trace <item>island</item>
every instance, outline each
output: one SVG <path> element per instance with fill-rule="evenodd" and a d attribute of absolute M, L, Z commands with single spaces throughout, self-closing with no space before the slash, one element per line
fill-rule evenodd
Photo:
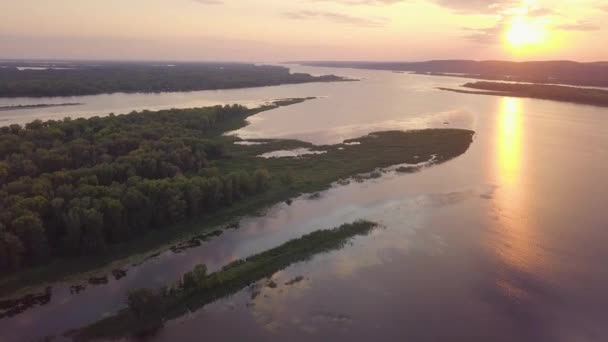
<path fill-rule="evenodd" d="M 47 97 L 93 95 L 109 93 L 150 93 L 228 89 L 317 82 L 351 81 L 349 79 L 332 75 L 314 76 L 303 73 L 291 73 L 289 69 L 281 66 L 260 65 L 237 63 L 184 63 L 164 64 L 139 62 L 101 62 L 97 63 L 77 62 L 70 63 L 68 68 L 36 68 L 37 64 L 32 64 L 31 69 L 22 65 L 30 66 L 30 64 L 23 62 L 0 62 L 0 97 Z"/>
<path fill-rule="evenodd" d="M 334 145 L 318 146 L 297 140 L 263 139 L 256 144 L 237 144 L 242 139 L 225 134 L 246 125 L 248 117 L 264 111 L 308 101 L 314 98 L 280 100 L 252 109 L 237 105 L 136 112 L 124 115 L 44 121 L 37 120 L 22 126 L 16 124 L 0 128 L 0 205 L 5 209 L 0 217 L 0 291 L 10 291 L 41 280 L 55 279 L 126 257 L 141 249 L 161 246 L 169 240 L 216 230 L 218 226 L 230 224 L 240 217 L 305 193 L 314 193 L 328 188 L 335 182 L 390 166 L 404 163 L 415 164 L 423 162 L 441 163 L 464 153 L 472 142 L 474 132 L 461 129 L 428 129 L 408 132 L 396 131 L 379 132 Z M 287 158 L 261 158 L 266 152 L 305 148 L 319 153 Z"/>
<path fill-rule="evenodd" d="M 475 82 L 463 84 L 463 88 L 475 89 L 477 90 L 469 90 L 439 87 L 440 90 L 469 94 L 531 98 L 583 104 L 606 107 L 608 106 L 608 90 L 604 90 L 591 88 L 584 88 L 565 86 L 534 84 L 511 83 L 493 82 Z"/>

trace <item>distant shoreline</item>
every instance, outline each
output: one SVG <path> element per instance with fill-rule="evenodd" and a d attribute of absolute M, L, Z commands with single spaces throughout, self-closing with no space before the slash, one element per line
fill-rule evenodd
<path fill-rule="evenodd" d="M 108 63 L 94 65 L 74 63 L 72 69 L 19 70 L 15 67 L 0 68 L 0 98 L 9 98 L 30 97 L 34 98 L 96 95 L 122 93 L 148 93 L 181 92 L 259 87 L 320 82 L 337 82 L 354 80 L 334 75 L 313 76 L 305 73 L 292 73 L 288 68 L 280 66 L 225 63 L 182 63 L 163 65 L 152 65 L 144 63 Z M 20 63 L 19 68 L 31 68 L 39 66 L 35 64 Z"/>
<path fill-rule="evenodd" d="M 589 105 L 604 107 L 608 107 L 608 91 L 605 90 L 567 86 L 536 84 L 506 83 L 494 82 L 483 82 L 464 83 L 463 87 L 476 90 L 467 90 L 451 88 L 439 87 L 437 89 L 445 91 L 468 94 L 516 97 L 530 98 Z"/>
<path fill-rule="evenodd" d="M 310 61 L 288 62 L 307 66 L 339 68 L 347 68 L 390 71 L 395 73 L 406 72 L 422 75 L 468 78 L 498 81 L 505 81 L 547 84 L 560 84 L 574 86 L 601 87 L 608 87 L 608 62 L 594 62 L 586 63 L 570 61 L 540 61 L 522 62 L 500 61 L 452 60 L 434 60 L 422 62 L 381 62 L 359 61 Z"/>
<path fill-rule="evenodd" d="M 83 103 L 63 103 L 59 104 L 42 104 L 24 105 L 4 106 L 0 106 L 0 111 L 7 111 L 22 110 L 26 109 L 43 108 L 55 107 L 72 106 L 83 105 Z"/>

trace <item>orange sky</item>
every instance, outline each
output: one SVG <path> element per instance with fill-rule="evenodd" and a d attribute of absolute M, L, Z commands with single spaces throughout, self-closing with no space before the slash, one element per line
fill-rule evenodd
<path fill-rule="evenodd" d="M 56 58 L 261 61 L 306 60 L 418 60 L 454 58 L 527 60 L 552 59 L 566 59 L 586 61 L 608 60 L 608 0 L 126 0 L 56 0 L 5 0 L 0 5 L 0 58 Z"/>

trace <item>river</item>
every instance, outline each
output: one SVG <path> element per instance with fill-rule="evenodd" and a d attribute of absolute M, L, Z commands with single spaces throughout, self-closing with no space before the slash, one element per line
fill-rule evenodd
<path fill-rule="evenodd" d="M 258 284 L 262 293 L 254 299 L 250 288 L 169 323 L 153 340 L 160 341 L 238 340 L 257 341 L 396 341 L 605 341 L 608 337 L 605 308 L 608 304 L 608 270 L 603 262 L 608 259 L 608 214 L 604 212 L 608 197 L 608 109 L 540 100 L 460 94 L 440 91 L 434 87 L 454 87 L 467 82 L 463 79 L 376 71 L 292 66 L 295 71 L 360 78 L 359 82 L 318 83 L 231 90 L 157 94 L 121 94 L 51 99 L 0 99 L 0 105 L 79 102 L 84 105 L 0 112 L 2 124 L 21 123 L 37 118 L 84 117 L 144 109 L 179 108 L 222 103 L 254 104 L 278 98 L 317 96 L 316 100 L 261 113 L 249 119 L 252 124 L 234 133 L 244 138 L 297 138 L 318 144 L 335 143 L 377 130 L 437 127 L 466 128 L 476 131 L 475 141 L 465 155 L 414 174 L 388 173 L 378 179 L 334 187 L 317 198 L 300 197 L 291 204 L 276 204 L 265 216 L 244 218 L 238 230 L 230 230 L 201 246 L 175 253 L 169 251 L 129 269 L 124 277 L 109 277 L 107 284 L 88 285 L 81 292 L 69 288 L 79 281 L 52 284 L 46 300 L 19 314 L 0 319 L 0 341 L 21 341 L 62 332 L 94 321 L 121 308 L 129 288 L 158 287 L 171 282 L 200 262 L 215 270 L 233 259 L 251 255 L 313 230 L 332 227 L 364 217 L 384 225 L 370 236 L 358 238 L 344 248 L 292 266 L 272 276 L 279 287 L 273 288 Z M 299 275 L 303 280 L 289 286 L 285 283 Z"/>

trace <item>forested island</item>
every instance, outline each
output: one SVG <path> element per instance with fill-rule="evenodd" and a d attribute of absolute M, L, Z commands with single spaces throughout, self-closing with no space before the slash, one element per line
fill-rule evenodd
<path fill-rule="evenodd" d="M 304 62 L 294 62 L 302 65 L 345 68 L 352 68 L 397 71 L 408 71 L 419 74 L 468 78 L 522 82 L 560 84 L 584 86 L 608 87 L 608 62 L 597 62 L 585 63 L 570 61 L 543 61 L 521 62 L 499 61 L 449 60 L 435 60 L 422 62 L 364 62 L 328 61 Z"/>
<path fill-rule="evenodd" d="M 522 97 L 550 100 L 598 106 L 608 106 L 608 91 L 599 89 L 587 88 L 581 88 L 566 86 L 548 85 L 513 83 L 489 82 L 464 83 L 463 87 L 477 90 L 468 91 L 468 90 L 449 88 L 438 88 L 442 90 L 468 94 L 518 97 Z"/>
<path fill-rule="evenodd" d="M 204 231 L 231 222 L 236 218 L 298 195 L 323 190 L 336 181 L 383 167 L 404 163 L 412 164 L 431 160 L 438 163 L 465 153 L 472 141 L 473 131 L 454 129 L 435 129 L 405 132 L 396 131 L 376 133 L 338 145 L 316 146 L 296 140 L 262 140 L 263 144 L 249 145 L 234 144 L 241 139 L 223 134 L 244 126 L 248 116 L 283 105 L 295 104 L 308 99 L 287 99 L 254 109 L 236 105 L 189 109 L 135 112 L 126 115 L 31 122 L 24 127 L 16 125 L 0 128 L 0 269 L 4 275 L 0 281 L 0 288 L 9 290 L 40 279 L 56 278 L 74 270 L 76 264 L 86 269 L 86 260 L 112 260 L 128 256 L 144 240 L 148 246 L 164 242 L 146 240 L 152 232 L 163 231 L 164 237 Z M 326 153 L 294 158 L 259 158 L 261 154 L 277 150 L 303 147 L 320 150 Z"/>
<path fill-rule="evenodd" d="M 277 66 L 231 63 L 183 63 L 169 64 L 101 62 L 96 64 L 80 62 L 71 63 L 68 68 L 35 68 L 40 65 L 17 62 L 5 63 L 0 67 L 0 97 L 45 97 L 91 95 L 122 92 L 129 93 L 149 93 L 239 88 L 317 82 L 325 82 L 344 81 L 348 79 L 332 75 L 317 76 L 301 73 L 291 73 L 288 68 Z M 32 68 L 22 68 L 23 65 L 32 65 Z"/>

